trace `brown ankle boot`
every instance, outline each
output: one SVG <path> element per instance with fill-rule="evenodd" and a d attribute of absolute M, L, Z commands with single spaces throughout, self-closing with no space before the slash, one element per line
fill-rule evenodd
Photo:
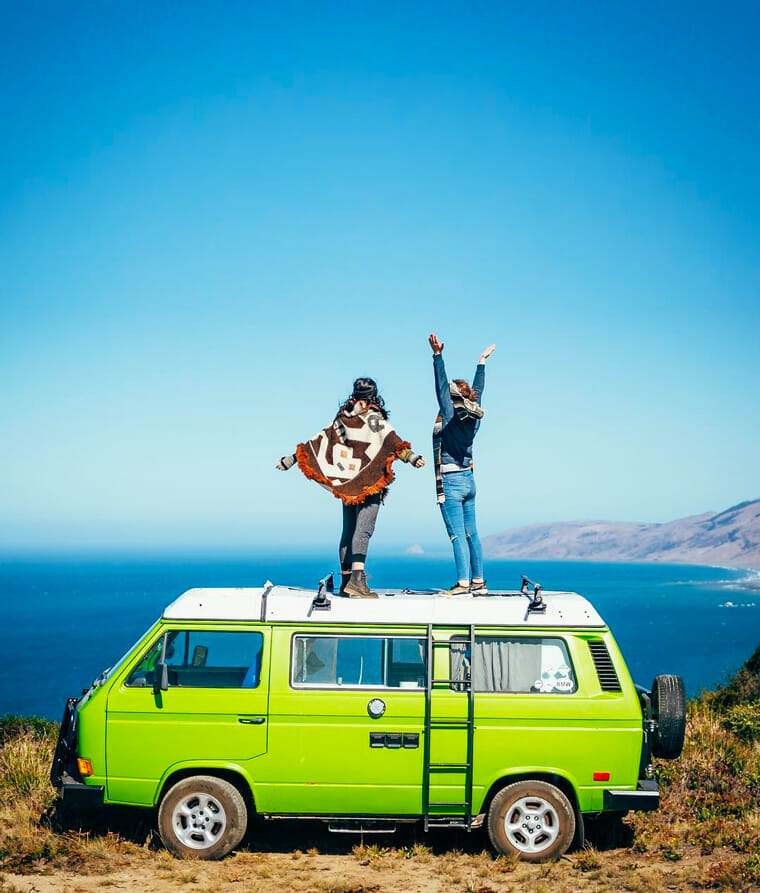
<path fill-rule="evenodd" d="M 352 598 L 378 598 L 377 593 L 370 591 L 366 581 L 366 574 L 362 571 L 356 571 L 352 570 L 350 577 L 344 588 L 344 594 Z"/>
<path fill-rule="evenodd" d="M 370 590 L 367 581 L 367 575 L 363 570 L 361 573 L 364 586 L 369 594 L 369 595 L 365 597 L 378 598 L 378 593 Z"/>

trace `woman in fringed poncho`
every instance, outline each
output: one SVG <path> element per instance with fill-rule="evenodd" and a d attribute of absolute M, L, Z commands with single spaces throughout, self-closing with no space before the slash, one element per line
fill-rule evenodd
<path fill-rule="evenodd" d="M 294 454 L 280 459 L 276 467 L 284 471 L 297 464 L 306 477 L 318 482 L 343 503 L 343 525 L 340 543 L 341 582 L 340 593 L 349 597 L 364 598 L 378 597 L 368 588 L 364 568 L 369 541 L 374 529 L 379 508 L 394 477 L 391 465 L 397 458 L 420 469 L 424 464 L 424 459 L 412 451 L 410 444 L 399 437 L 388 420 L 388 415 L 374 379 L 360 378 L 355 381 L 351 395 L 341 406 L 333 422 L 310 440 L 298 445 Z"/>

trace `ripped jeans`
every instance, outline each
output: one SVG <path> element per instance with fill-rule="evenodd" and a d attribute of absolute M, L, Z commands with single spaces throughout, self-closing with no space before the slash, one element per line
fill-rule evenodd
<path fill-rule="evenodd" d="M 453 548 L 458 580 L 469 581 L 483 578 L 482 548 L 477 531 L 475 515 L 475 504 L 476 488 L 472 469 L 467 471 L 444 473 L 442 477 L 445 500 L 440 506 L 441 511 Z"/>

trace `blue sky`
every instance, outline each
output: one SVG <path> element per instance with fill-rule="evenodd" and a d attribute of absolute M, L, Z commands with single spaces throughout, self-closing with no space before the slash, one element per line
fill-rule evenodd
<path fill-rule="evenodd" d="M 480 350 L 494 340 L 476 454 L 480 529 L 485 534 L 527 523 L 585 518 L 665 520 L 758 497 L 760 265 L 758 11 L 754 4 L 354 3 L 4 4 L 0 43 L 0 406 L 0 545 L 10 549 L 95 546 L 304 547 L 333 542 L 339 527 L 339 503 L 296 472 L 277 473 L 273 462 L 328 422 L 355 375 L 373 375 L 381 385 L 398 431 L 427 456 L 435 408 L 427 333 L 439 332 L 451 376 L 470 377 Z M 378 525 L 374 549 L 440 544 L 445 537 L 434 499 L 432 472 L 401 467 Z"/>

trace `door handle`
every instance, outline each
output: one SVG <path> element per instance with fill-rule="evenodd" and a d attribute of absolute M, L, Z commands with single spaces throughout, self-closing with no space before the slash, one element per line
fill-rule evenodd
<path fill-rule="evenodd" d="M 266 719 L 265 717 L 238 717 L 238 723 L 245 724 L 259 725 L 265 723 Z"/>

